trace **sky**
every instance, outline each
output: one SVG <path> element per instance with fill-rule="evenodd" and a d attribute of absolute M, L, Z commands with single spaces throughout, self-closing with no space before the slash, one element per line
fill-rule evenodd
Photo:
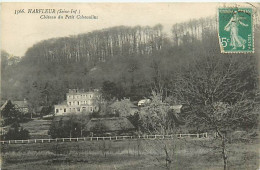
<path fill-rule="evenodd" d="M 102 29 L 121 25 L 130 26 L 134 26 L 138 25 L 143 26 L 153 26 L 159 23 L 163 25 L 164 31 L 169 34 L 173 24 L 203 17 L 216 16 L 218 7 L 223 6 L 223 4 L 217 3 L 2 3 L 1 10 L 1 49 L 15 56 L 23 56 L 28 48 L 32 47 L 36 43 L 50 38 L 61 37 L 80 34 Z M 56 19 L 41 19 L 40 16 L 45 14 L 32 13 L 28 13 L 28 9 L 55 9 L 55 14 L 47 14 L 52 16 L 56 16 Z M 57 19 L 58 15 L 65 17 L 66 14 L 56 14 L 59 9 L 71 11 L 71 9 L 76 10 L 81 13 L 73 14 L 75 19 Z M 76 15 L 92 16 L 90 15 L 98 16 L 98 19 L 76 19 Z M 23 8 L 25 13 L 19 14 L 15 14 L 15 10 L 18 10 Z"/>

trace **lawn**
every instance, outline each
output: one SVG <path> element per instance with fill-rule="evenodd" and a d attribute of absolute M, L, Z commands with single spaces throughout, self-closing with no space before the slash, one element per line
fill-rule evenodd
<path fill-rule="evenodd" d="M 34 120 L 24 123 L 19 124 L 23 127 L 23 128 L 28 130 L 31 136 L 31 138 L 49 138 L 48 133 L 49 128 L 51 123 L 51 120 L 35 119 Z"/>
<path fill-rule="evenodd" d="M 55 170 L 60 169 L 83 169 L 93 170 L 100 169 L 121 169 L 125 170 L 134 169 L 143 169 L 156 170 L 165 169 L 166 165 L 165 157 L 166 159 L 165 147 L 172 163 L 168 163 L 168 168 L 177 170 L 190 169 L 200 170 L 203 169 L 223 169 L 223 163 L 221 155 L 221 150 L 211 146 L 216 146 L 220 143 L 216 140 L 208 139 L 191 140 L 183 139 L 175 139 L 173 140 L 148 140 L 102 141 L 91 141 L 69 142 L 25 144 L 20 144 L 2 145 L 2 169 L 8 169 L 12 170 L 17 169 L 21 170 L 24 169 L 28 170 L 41 169 Z M 257 140 L 246 142 L 239 142 L 231 144 L 228 144 L 229 162 L 229 169 L 253 170 L 258 169 L 259 164 L 258 163 L 259 158 L 258 151 L 258 144 Z"/>

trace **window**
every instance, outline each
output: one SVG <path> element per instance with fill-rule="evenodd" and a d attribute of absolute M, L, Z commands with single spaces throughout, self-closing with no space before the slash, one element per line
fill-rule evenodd
<path fill-rule="evenodd" d="M 78 108 L 77 111 L 80 112 L 80 108 Z"/>
<path fill-rule="evenodd" d="M 59 109 L 56 109 L 56 113 L 60 112 L 59 111 Z"/>
<path fill-rule="evenodd" d="M 92 95 L 90 95 L 90 98 L 92 98 Z"/>
<path fill-rule="evenodd" d="M 91 106 L 90 108 L 90 112 L 93 112 L 93 108 Z"/>
<path fill-rule="evenodd" d="M 66 108 L 64 108 L 64 112 L 66 112 Z"/>
<path fill-rule="evenodd" d="M 69 105 L 71 105 L 71 102 L 69 102 Z"/>
<path fill-rule="evenodd" d="M 79 100 L 78 102 L 78 106 L 80 104 Z"/>

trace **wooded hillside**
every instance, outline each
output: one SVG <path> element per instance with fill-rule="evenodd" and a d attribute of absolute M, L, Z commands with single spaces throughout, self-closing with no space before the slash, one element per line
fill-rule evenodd
<path fill-rule="evenodd" d="M 19 63 L 10 65 L 6 62 L 8 54 L 2 51 L 2 99 L 10 99 L 19 100 L 28 99 L 32 109 L 38 106 L 51 105 L 56 104 L 64 100 L 65 95 L 69 88 L 83 88 L 85 89 L 100 88 L 107 91 L 105 93 L 119 99 L 125 97 L 129 97 L 132 101 L 151 96 L 151 90 L 163 92 L 163 97 L 168 98 L 172 102 L 178 103 L 182 101 L 174 93 L 178 80 L 179 75 L 184 74 L 189 68 L 193 68 L 194 64 L 204 60 L 206 56 L 223 60 L 222 64 L 229 64 L 230 61 L 237 63 L 248 63 L 247 71 L 240 75 L 235 75 L 242 82 L 246 80 L 249 82 L 246 87 L 247 91 L 251 91 L 257 88 L 257 76 L 256 54 L 221 54 L 220 51 L 215 19 L 209 18 L 174 24 L 171 35 L 166 35 L 163 31 L 163 27 L 159 24 L 153 27 L 148 26 L 144 27 L 139 26 L 133 27 L 119 26 L 68 37 L 56 38 L 45 40 L 34 45 L 28 49 L 25 55 Z"/>

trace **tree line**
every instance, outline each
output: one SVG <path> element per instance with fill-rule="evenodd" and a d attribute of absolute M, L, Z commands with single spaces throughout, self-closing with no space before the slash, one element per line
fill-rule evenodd
<path fill-rule="evenodd" d="M 252 63 L 252 66 L 246 66 L 246 71 L 234 79 L 244 81 L 245 74 L 249 83 L 246 88 L 251 92 L 256 88 L 256 54 L 247 54 L 243 55 L 237 54 L 221 54 L 220 52 L 216 26 L 216 21 L 211 18 L 206 18 L 173 25 L 171 36 L 166 36 L 161 25 L 157 25 L 153 27 L 130 27 L 120 26 L 101 30 L 69 37 L 57 38 L 46 40 L 36 44 L 28 50 L 19 63 L 12 65 L 7 65 L 2 61 L 2 99 L 9 99 L 19 100 L 28 99 L 32 112 L 34 112 L 38 106 L 51 106 L 59 103 L 65 100 L 65 95 L 69 88 L 82 88 L 89 90 L 96 88 L 100 88 L 108 100 L 114 98 L 121 99 L 125 97 L 130 98 L 131 101 L 136 101 L 150 96 L 152 91 L 160 92 L 164 98 L 174 103 L 181 103 L 182 99 L 176 95 L 176 91 L 181 76 L 188 76 L 183 74 L 193 69 L 194 63 L 198 63 L 208 58 L 212 58 L 221 60 L 220 65 L 228 65 L 231 58 L 238 63 Z M 9 55 L 2 51 L 2 58 Z"/>

